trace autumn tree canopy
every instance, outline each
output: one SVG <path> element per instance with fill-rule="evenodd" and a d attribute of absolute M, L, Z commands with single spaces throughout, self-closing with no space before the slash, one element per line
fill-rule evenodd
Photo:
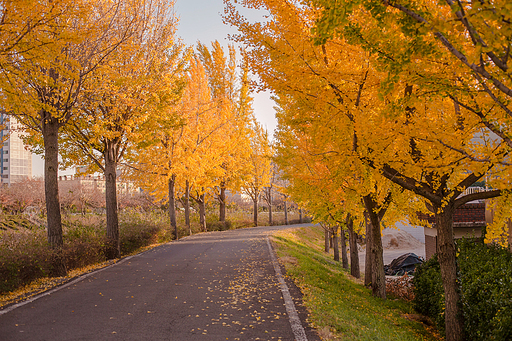
<path fill-rule="evenodd" d="M 471 200 L 489 198 L 500 195 L 502 189 L 510 187 L 508 162 L 509 144 L 502 131 L 497 131 L 489 124 L 490 116 L 485 121 L 468 106 L 469 100 L 487 107 L 488 115 L 495 115 L 498 104 L 489 100 L 498 97 L 498 90 L 484 91 L 489 84 L 473 83 L 478 77 L 457 69 L 450 56 L 435 47 L 428 33 L 418 34 L 404 24 L 411 21 L 389 19 L 397 12 L 375 2 L 360 4 L 355 2 L 325 1 L 323 9 L 297 1 L 245 1 L 244 6 L 268 10 L 269 20 L 263 23 L 250 23 L 237 12 L 235 3 L 228 2 L 225 20 L 238 27 L 240 34 L 234 38 L 246 45 L 251 68 L 261 78 L 263 86 L 272 90 L 280 106 L 278 138 L 281 144 L 280 162 L 292 182 L 303 181 L 308 174 L 321 174 L 320 162 L 325 160 L 324 169 L 330 169 L 329 176 L 319 176 L 316 180 L 337 181 L 337 187 L 352 189 L 345 192 L 344 202 L 361 202 L 361 196 L 373 225 L 378 225 L 388 208 L 387 197 L 397 201 L 397 206 L 414 208 L 407 216 L 414 221 L 417 210 L 428 210 L 435 215 L 440 245 L 440 260 L 445 290 L 447 329 L 453 330 L 454 340 L 458 337 L 456 274 L 452 221 L 454 209 Z M 465 189 L 484 176 L 496 190 L 464 195 Z M 306 150 L 300 158 L 291 159 L 288 154 L 297 154 L 297 150 Z M 371 236 L 380 239 L 380 229 L 373 228 Z M 494 120 L 505 130 L 508 122 Z"/>

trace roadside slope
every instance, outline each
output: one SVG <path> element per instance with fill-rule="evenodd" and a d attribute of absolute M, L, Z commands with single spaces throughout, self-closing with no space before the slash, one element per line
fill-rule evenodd
<path fill-rule="evenodd" d="M 416 317 L 411 305 L 403 301 L 389 299 L 384 301 L 372 296 L 369 290 L 357 281 L 349 278 L 348 272 L 343 269 L 340 264 L 332 261 L 329 254 L 322 252 L 323 234 L 318 227 L 301 227 L 296 229 L 276 232 L 272 237 L 281 262 L 285 266 L 287 275 L 291 277 L 304 294 L 303 301 L 310 312 L 310 323 L 317 328 L 323 340 L 438 340 L 423 324 L 412 320 Z"/>

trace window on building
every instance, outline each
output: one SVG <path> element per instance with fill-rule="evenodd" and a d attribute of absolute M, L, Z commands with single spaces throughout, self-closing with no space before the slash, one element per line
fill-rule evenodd
<path fill-rule="evenodd" d="M 8 175 L 2 175 L 2 178 L 8 178 Z"/>
<path fill-rule="evenodd" d="M 3 170 L 8 170 L 8 167 L 3 167 Z"/>
<path fill-rule="evenodd" d="M 8 154 L 10 152 L 8 150 L 4 150 L 4 154 Z"/>
<path fill-rule="evenodd" d="M 8 162 L 8 159 L 3 159 L 3 162 Z"/>

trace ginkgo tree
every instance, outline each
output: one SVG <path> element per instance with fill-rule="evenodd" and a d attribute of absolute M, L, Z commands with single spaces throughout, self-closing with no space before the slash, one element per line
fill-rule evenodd
<path fill-rule="evenodd" d="M 253 222 L 255 226 L 258 226 L 258 206 L 262 190 L 270 184 L 272 148 L 268 137 L 268 133 L 254 117 L 252 125 L 253 131 L 250 140 L 251 153 L 249 158 L 249 162 L 246 166 L 249 172 L 249 175 L 242 188 L 243 192 L 250 197 L 253 203 Z"/>
<path fill-rule="evenodd" d="M 219 221 L 224 222 L 226 218 L 226 190 L 239 191 L 248 172 L 245 166 L 249 157 L 250 145 L 250 128 L 252 113 L 249 72 L 244 59 L 242 59 L 241 76 L 237 76 L 236 52 L 233 45 L 228 45 L 228 56 L 224 55 L 223 49 L 218 41 L 214 41 L 210 50 L 204 45 L 198 43 L 198 53 L 207 71 L 209 86 L 213 100 L 217 103 L 216 110 L 219 117 L 218 121 L 223 123 L 216 138 L 221 142 L 215 152 L 219 157 L 221 171 L 215 179 L 216 185 L 211 188 L 219 204 Z"/>
<path fill-rule="evenodd" d="M 26 128 L 30 136 L 28 142 L 35 146 L 39 146 L 39 152 L 44 153 L 45 167 L 45 188 L 48 240 L 50 245 L 57 250 L 57 257 L 53 267 L 55 276 L 67 273 L 59 251 L 63 245 L 61 216 L 58 191 L 57 174 L 59 166 L 59 135 L 62 130 L 76 114 L 77 103 L 81 101 L 85 87 L 104 60 L 133 34 L 135 27 L 133 20 L 125 20 L 129 14 L 139 8 L 130 1 L 98 1 L 15 1 L 3 2 L 3 27 L 1 33 L 3 46 L 0 82 L 2 106 L 7 114 L 15 116 Z"/>
<path fill-rule="evenodd" d="M 289 150 L 283 148 L 282 154 L 290 153 L 295 148 L 309 150 L 308 145 L 315 145 L 318 155 L 338 154 L 338 159 L 335 164 L 343 164 L 348 166 L 346 175 L 356 171 L 352 168 L 353 161 L 341 162 L 351 156 L 351 149 L 346 153 L 346 148 L 352 148 L 352 140 L 354 120 L 354 114 L 347 115 L 344 111 L 357 109 L 358 103 L 361 102 L 360 84 L 369 83 L 368 89 L 374 89 L 376 80 L 367 81 L 367 68 L 362 68 L 367 58 L 363 52 L 358 59 L 353 56 L 346 56 L 346 69 L 350 71 L 351 82 L 338 85 L 341 74 L 340 65 L 345 65 L 335 58 L 344 56 L 340 44 L 333 44 L 329 46 L 317 47 L 310 40 L 304 23 L 308 21 L 299 8 L 295 13 L 289 13 L 290 6 L 286 3 L 267 3 L 267 7 L 271 10 L 275 20 L 268 22 L 264 27 L 259 23 L 251 25 L 238 16 L 233 6 L 228 19 L 237 25 L 243 34 L 239 39 L 249 46 L 248 57 L 252 69 L 279 97 L 278 103 L 283 109 L 283 115 L 290 115 L 289 123 L 283 129 L 299 131 L 290 140 Z M 364 195 L 373 197 L 373 189 L 361 181 L 361 190 L 352 195 L 354 202 L 360 204 Z M 381 297 L 385 297 L 383 272 L 376 266 L 380 276 L 371 282 L 375 292 Z M 381 237 L 374 239 L 375 248 L 368 248 L 369 252 L 375 249 L 377 263 L 382 263 L 382 247 L 377 247 Z M 310 135 L 301 146 L 292 146 L 302 133 Z M 358 68 L 349 64 L 350 60 L 363 60 Z M 334 150 L 328 150 L 332 140 L 340 145 Z M 381 223 L 374 223 L 375 231 L 380 234 Z M 369 204 L 377 205 L 377 201 L 369 200 Z M 347 94 L 342 93 L 340 89 L 346 89 Z M 373 213 L 375 206 L 369 210 Z"/>
<path fill-rule="evenodd" d="M 174 43 L 177 20 L 173 17 L 172 2 L 153 0 L 131 8 L 125 12 L 125 18 L 136 23 L 137 30 L 102 63 L 85 89 L 85 93 L 78 107 L 80 114 L 74 117 L 65 131 L 65 148 L 62 154 L 68 165 L 82 165 L 90 161 L 94 162 L 91 171 L 99 169 L 105 174 L 105 185 L 107 224 L 107 242 L 106 255 L 108 259 L 120 257 L 119 232 L 117 209 L 117 189 L 118 165 L 145 133 L 143 124 L 153 115 L 157 115 L 169 105 L 173 105 L 178 100 L 181 87 L 179 70 L 183 67 L 181 55 L 181 46 Z M 122 27 L 124 21 L 116 22 L 116 26 Z"/>
<path fill-rule="evenodd" d="M 390 93 L 403 91 L 405 96 L 387 97 L 398 106 L 406 106 L 411 115 L 420 108 L 414 101 L 419 98 L 439 99 L 440 104 L 445 97 L 450 99 L 443 109 L 442 128 L 449 126 L 460 128 L 451 135 L 458 137 L 454 140 L 441 133 L 430 133 L 426 137 L 407 139 L 415 165 L 424 163 L 426 159 L 425 145 L 426 141 L 435 145 L 434 150 L 444 149 L 445 153 L 439 153 L 437 158 L 446 162 L 444 170 L 434 170 L 415 176 L 407 175 L 403 168 L 383 163 L 383 175 L 427 199 L 436 215 L 436 225 L 439 235 L 439 257 L 445 292 L 447 339 L 458 340 L 462 337 L 461 321 L 458 317 L 455 254 L 451 222 L 454 209 L 470 200 L 486 198 L 501 194 L 500 190 L 460 197 L 462 191 L 489 172 L 508 172 L 500 164 L 506 163 L 508 152 L 504 145 L 510 146 L 510 94 L 511 79 L 507 73 L 510 48 L 510 10 L 504 2 L 480 3 L 443 2 L 435 3 L 424 1 L 413 4 L 397 1 L 377 1 L 365 3 L 354 1 L 317 1 L 322 7 L 322 15 L 317 21 L 316 30 L 320 43 L 333 36 L 341 36 L 376 55 L 376 64 L 388 71 L 389 76 L 383 87 L 384 92 Z M 509 186 L 506 174 L 496 175 L 494 186 L 500 188 Z M 433 125 L 432 121 L 423 119 L 419 131 L 428 132 Z M 478 132 L 467 128 L 478 124 L 487 128 Z M 448 167 L 447 154 L 458 160 Z M 462 131 L 469 132 L 469 136 L 461 137 Z M 358 24 L 364 19 L 365 25 Z M 494 138 L 488 131 L 495 133 Z"/>
<path fill-rule="evenodd" d="M 227 21 L 237 26 L 242 33 L 238 38 L 252 48 L 249 53 L 250 65 L 266 85 L 285 99 L 292 98 L 296 107 L 285 111 L 289 117 L 290 125 L 312 136 L 309 141 L 317 141 L 322 136 L 315 133 L 324 129 L 323 139 L 331 143 L 339 141 L 341 137 L 350 137 L 353 141 L 340 146 L 339 150 L 328 148 L 320 152 L 326 155 L 332 153 L 358 161 L 338 165 L 350 168 L 356 166 L 353 170 L 360 185 L 358 195 L 363 194 L 365 205 L 374 227 L 371 236 L 380 239 L 380 229 L 375 228 L 379 223 L 389 192 L 374 189 L 385 178 L 416 195 L 404 202 L 421 203 L 434 214 L 441 244 L 439 252 L 446 300 L 446 325 L 456 336 L 460 331 L 457 319 L 457 291 L 452 219 L 455 208 L 471 200 L 488 198 L 501 194 L 500 190 L 462 195 L 465 189 L 485 175 L 496 180 L 495 186 L 504 186 L 509 182 L 502 180 L 509 175 L 503 163 L 508 153 L 506 143 L 493 140 L 485 130 L 487 126 L 477 119 L 467 114 L 467 109 L 454 99 L 431 96 L 415 83 L 415 78 L 407 72 L 394 77 L 391 71 L 381 69 L 379 61 L 383 58 L 393 59 L 400 54 L 389 46 L 382 56 L 347 43 L 357 39 L 358 23 L 364 21 L 364 12 L 359 13 L 359 21 L 348 28 L 355 36 L 325 39 L 315 46 L 310 33 L 318 13 L 316 9 L 295 1 L 244 2 L 248 6 L 263 7 L 270 11 L 272 20 L 265 23 L 250 24 L 237 13 L 234 6 L 228 5 Z M 434 70 L 430 63 L 429 71 Z"/>
<path fill-rule="evenodd" d="M 169 108 L 171 114 L 169 122 L 166 114 L 151 118 L 147 123 L 146 134 L 139 144 L 139 149 L 133 161 L 142 186 L 160 198 L 168 198 L 171 226 L 177 238 L 175 199 L 180 197 L 185 209 L 185 226 L 191 232 L 189 216 L 189 198 L 195 200 L 199 207 L 200 224 L 202 230 L 206 230 L 205 207 L 206 201 L 215 195 L 221 198 L 221 218 L 225 208 L 225 190 L 235 188 L 240 185 L 244 170 L 244 157 L 247 153 L 249 129 L 248 124 L 250 115 L 245 103 L 248 97 L 247 72 L 243 72 L 240 80 L 236 73 L 236 55 L 233 47 L 229 47 L 227 57 L 222 46 L 217 42 L 213 42 L 211 48 L 199 43 L 196 51 L 189 60 L 187 70 L 184 74 L 184 86 L 182 99 L 174 106 Z M 173 123 L 173 115 L 179 116 L 178 124 Z"/>

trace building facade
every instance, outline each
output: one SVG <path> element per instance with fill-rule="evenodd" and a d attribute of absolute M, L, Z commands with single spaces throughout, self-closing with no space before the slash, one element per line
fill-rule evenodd
<path fill-rule="evenodd" d="M 21 125 L 16 120 L 14 117 L 9 117 L 5 114 L 1 114 L 0 119 L 3 129 L 1 130 L 0 137 L 2 142 L 0 166 L 1 183 L 9 185 L 32 177 L 32 155 L 31 151 L 27 149 L 22 139 Z"/>
<path fill-rule="evenodd" d="M 106 187 L 106 183 L 104 175 L 64 175 L 58 177 L 59 182 L 65 181 L 69 183 L 77 184 L 88 190 L 97 190 L 102 193 L 105 193 Z M 141 193 L 141 189 L 132 182 L 124 181 L 122 179 L 118 178 L 116 182 L 117 192 L 119 194 L 127 194 L 131 195 Z"/>

